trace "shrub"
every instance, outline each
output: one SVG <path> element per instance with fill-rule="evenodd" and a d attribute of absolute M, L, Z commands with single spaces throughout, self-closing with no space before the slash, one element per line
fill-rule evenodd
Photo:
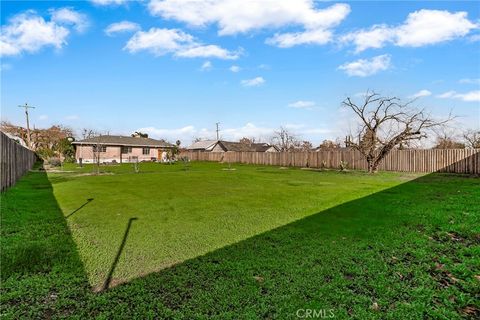
<path fill-rule="evenodd" d="M 348 168 L 348 162 L 342 160 L 341 162 L 340 160 L 340 164 L 339 167 L 341 171 L 346 171 Z"/>
<path fill-rule="evenodd" d="M 46 162 L 50 165 L 56 167 L 61 166 L 61 162 L 60 158 L 55 157 L 51 157 L 49 158 L 48 158 Z"/>
<path fill-rule="evenodd" d="M 321 169 L 325 169 L 327 166 L 327 164 L 325 160 L 322 160 L 321 163 L 320 167 Z"/>

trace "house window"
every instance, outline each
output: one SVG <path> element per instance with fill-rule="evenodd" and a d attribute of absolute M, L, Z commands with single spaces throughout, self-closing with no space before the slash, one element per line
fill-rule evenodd
<path fill-rule="evenodd" d="M 94 145 L 93 147 L 92 145 L 93 151 L 94 152 L 106 152 L 106 146 L 104 145 Z"/>
<path fill-rule="evenodd" d="M 127 147 L 123 146 L 122 148 L 121 146 L 121 153 L 124 154 L 130 153 L 132 152 L 132 148 L 131 147 Z"/>
<path fill-rule="evenodd" d="M 149 155 L 150 153 L 150 148 L 142 148 L 142 154 L 145 155 Z"/>

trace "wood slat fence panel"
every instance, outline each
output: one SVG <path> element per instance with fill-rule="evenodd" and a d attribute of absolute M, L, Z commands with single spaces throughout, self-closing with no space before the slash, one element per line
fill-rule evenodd
<path fill-rule="evenodd" d="M 180 156 L 186 156 L 193 161 L 211 161 L 231 163 L 239 163 L 263 165 L 286 166 L 338 169 L 341 161 L 347 162 L 349 169 L 360 170 L 367 170 L 367 163 L 359 151 L 355 150 L 339 151 L 333 151 L 305 152 L 285 152 L 271 153 L 249 152 L 213 152 L 191 151 L 182 152 Z M 417 150 L 394 150 L 390 152 L 379 166 L 379 170 L 384 171 L 417 172 L 419 173 L 440 172 L 474 174 L 480 174 L 480 149 L 452 149 L 448 150 L 438 149 L 419 149 Z"/>
<path fill-rule="evenodd" d="M 27 172 L 32 168 L 37 159 L 37 157 L 35 153 L 19 144 L 10 138 L 2 132 L 0 132 L 0 160 L 1 164 L 0 169 L 0 187 L 2 192 L 14 184 Z"/>

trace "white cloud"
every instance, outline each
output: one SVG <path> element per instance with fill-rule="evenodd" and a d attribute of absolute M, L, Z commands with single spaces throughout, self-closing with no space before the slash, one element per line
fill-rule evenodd
<path fill-rule="evenodd" d="M 54 9 L 49 10 L 51 17 L 51 21 L 55 23 L 60 24 L 73 25 L 78 32 L 82 32 L 86 30 L 89 24 L 88 20 L 86 15 L 76 11 L 71 8 L 65 7 L 66 8 Z"/>
<path fill-rule="evenodd" d="M 242 70 L 241 69 L 240 67 L 236 65 L 232 65 L 229 69 L 230 71 L 236 73 Z"/>
<path fill-rule="evenodd" d="M 166 129 L 162 128 L 148 127 L 140 128 L 134 131 L 143 132 L 149 134 L 149 138 L 150 137 L 158 139 L 164 139 L 173 142 L 177 140 L 181 140 L 183 146 L 187 146 L 194 137 L 197 136 L 197 131 L 194 126 L 189 125 L 181 128 Z"/>
<path fill-rule="evenodd" d="M 47 21 L 42 17 L 38 16 L 35 11 L 27 11 L 27 12 L 19 14 L 10 19 L 8 25 L 2 25 L 0 37 L 0 56 L 9 56 L 18 55 L 24 52 L 31 53 L 35 53 L 44 47 L 51 46 L 58 49 L 62 48 L 67 43 L 66 39 L 70 32 L 66 27 L 53 21 Z"/>
<path fill-rule="evenodd" d="M 422 90 L 421 90 L 414 94 L 409 97 L 411 98 L 417 98 L 429 96 L 432 94 L 429 90 L 424 89 Z"/>
<path fill-rule="evenodd" d="M 480 102 L 480 90 L 476 90 L 464 93 L 456 93 L 458 92 L 452 90 L 436 96 L 438 97 L 436 98 L 449 99 L 455 99 L 467 102 Z"/>
<path fill-rule="evenodd" d="M 355 76 L 364 77 L 369 76 L 388 69 L 391 65 L 391 59 L 389 54 L 382 55 L 376 56 L 370 59 L 361 59 L 351 62 L 346 63 L 338 67 L 338 69 L 342 70 L 350 76 Z"/>
<path fill-rule="evenodd" d="M 129 0 L 89 0 L 94 4 L 100 6 L 121 5 L 127 2 Z"/>
<path fill-rule="evenodd" d="M 466 36 L 471 30 L 478 29 L 480 25 L 472 22 L 467 18 L 467 12 L 462 11 L 452 13 L 445 10 L 431 10 L 424 9 L 410 13 L 404 23 L 398 26 L 391 26 L 383 24 L 379 25 L 375 25 L 368 29 L 363 29 L 344 35 L 341 39 L 342 42 L 352 42 L 356 47 L 356 52 L 360 52 L 369 48 L 380 48 L 384 46 L 388 43 L 403 47 L 417 47 L 439 43 Z"/>
<path fill-rule="evenodd" d="M 331 41 L 332 37 L 332 32 L 328 30 L 320 29 L 315 30 L 310 30 L 301 32 L 291 33 L 276 34 L 272 37 L 267 39 L 266 42 L 268 44 L 277 46 L 281 48 L 287 48 L 292 47 L 298 45 L 310 44 L 317 45 L 322 45 L 327 43 Z"/>
<path fill-rule="evenodd" d="M 473 84 L 480 85 L 480 78 L 465 78 L 460 80 L 459 79 L 459 83 L 466 84 Z"/>
<path fill-rule="evenodd" d="M 179 128 L 168 129 L 149 127 L 139 128 L 137 131 L 148 133 L 150 137 L 160 139 L 165 139 L 169 141 L 175 141 L 178 139 L 182 141 L 182 146 L 187 146 L 192 142 L 193 138 L 211 139 L 215 139 L 215 131 L 204 128 L 198 129 L 192 125 Z M 266 127 L 259 127 L 252 123 L 248 123 L 243 126 L 235 128 L 221 128 L 220 132 L 222 139 L 233 141 L 237 141 L 243 137 L 254 137 L 258 138 L 263 137 L 270 137 L 275 129 Z"/>
<path fill-rule="evenodd" d="M 308 101 L 300 100 L 289 104 L 288 106 L 293 108 L 306 109 L 313 108 L 311 107 L 315 106 L 315 102 L 311 101 Z"/>
<path fill-rule="evenodd" d="M 147 51 L 157 56 L 163 55 L 170 53 L 178 57 L 195 58 L 199 57 L 204 58 L 235 59 L 239 58 L 240 52 L 232 52 L 215 45 L 203 45 L 197 42 L 193 36 L 178 29 L 166 29 L 152 28 L 147 31 L 137 31 L 129 40 L 124 48 L 131 53 L 135 53 L 141 51 Z"/>
<path fill-rule="evenodd" d="M 165 139 L 172 142 L 179 140 L 182 142 L 182 146 L 189 146 L 194 138 L 211 139 L 215 139 L 216 132 L 212 129 L 202 128 L 196 128 L 193 124 L 179 128 L 175 128 L 167 129 L 163 128 L 147 127 L 137 129 L 137 131 L 148 133 L 150 137 L 157 139 Z M 278 127 L 262 126 L 257 125 L 249 121 L 245 125 L 237 127 L 220 127 L 220 138 L 229 141 L 237 141 L 244 137 L 256 138 L 257 141 L 261 141 L 268 142 Z M 337 132 L 327 127 L 314 128 L 306 126 L 305 124 L 290 124 L 288 123 L 283 125 L 301 139 L 305 138 L 320 141 L 324 139 L 334 139 L 337 133 L 341 135 L 343 132 Z"/>
<path fill-rule="evenodd" d="M 221 134 L 224 139 L 238 140 L 244 137 L 267 137 L 273 134 L 274 129 L 266 127 L 259 127 L 252 123 L 248 123 L 243 126 L 236 128 L 228 128 L 221 130 Z"/>
<path fill-rule="evenodd" d="M 190 58 L 195 58 L 199 57 L 202 58 L 207 58 L 207 57 L 223 59 L 228 60 L 234 60 L 238 58 L 241 54 L 242 50 L 239 50 L 235 52 L 230 51 L 220 47 L 216 45 L 202 45 L 194 44 L 193 46 L 182 49 L 176 52 L 176 56 Z"/>
<path fill-rule="evenodd" d="M 405 24 L 400 27 L 397 33 L 397 38 L 396 43 L 400 46 L 410 46 L 415 47 L 437 43 L 451 40 L 458 37 L 462 37 L 469 33 L 472 29 L 480 27 L 467 19 L 467 12 L 461 12 L 451 13 L 447 11 L 429 10 L 424 10 L 426 9 L 410 13 Z"/>
<path fill-rule="evenodd" d="M 122 22 L 113 23 L 106 27 L 104 31 L 106 35 L 111 36 L 112 36 L 117 33 L 130 32 L 138 31 L 141 27 L 136 23 L 135 23 L 128 21 L 120 21 Z"/>
<path fill-rule="evenodd" d="M 332 34 L 330 30 L 344 20 L 350 12 L 350 6 L 346 4 L 334 4 L 323 9 L 315 8 L 315 0 L 249 0 L 247 5 L 243 0 L 207 0 L 203 1 L 195 0 L 151 0 L 148 6 L 151 14 L 168 19 L 173 19 L 195 27 L 202 27 L 212 24 L 218 25 L 218 35 L 231 35 L 265 29 L 276 29 L 291 26 L 296 26 L 304 29 L 299 32 L 278 34 L 267 40 L 268 44 L 284 47 L 305 44 L 324 44 L 330 41 Z"/>
<path fill-rule="evenodd" d="M 37 118 L 41 121 L 43 121 L 48 120 L 48 116 L 46 115 L 41 115 Z"/>
<path fill-rule="evenodd" d="M 375 25 L 369 29 L 365 30 L 356 31 L 345 35 L 340 38 L 341 42 L 347 43 L 352 42 L 356 47 L 356 51 L 357 53 L 365 50 L 369 48 L 382 48 L 385 44 L 393 38 L 395 34 L 394 30 L 385 25 Z"/>
<path fill-rule="evenodd" d="M 249 0 L 247 6 L 243 0 L 226 0 L 222 1 L 212 0 L 199 1 L 195 0 L 151 0 L 148 7 L 152 14 L 166 18 L 184 22 L 192 26 L 205 26 L 209 24 L 217 24 L 220 35 L 229 35 L 267 28 L 278 28 L 291 25 L 302 26 L 308 30 L 329 28 L 336 25 L 342 21 L 350 11 L 350 7 L 346 4 L 335 4 L 324 9 L 316 9 L 314 0 Z"/>
<path fill-rule="evenodd" d="M 467 39 L 471 42 L 476 42 L 480 41 L 480 34 L 475 34 L 471 36 Z"/>
<path fill-rule="evenodd" d="M 211 62 L 209 61 L 207 61 L 203 63 L 200 69 L 203 71 L 207 71 L 211 70 L 213 66 Z"/>
<path fill-rule="evenodd" d="M 242 86 L 249 87 L 260 86 L 264 84 L 266 82 L 264 78 L 259 76 L 251 79 L 242 80 L 241 83 Z"/>

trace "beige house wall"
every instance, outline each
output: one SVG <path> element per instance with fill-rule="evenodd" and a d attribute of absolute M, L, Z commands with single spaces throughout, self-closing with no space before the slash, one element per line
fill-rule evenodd
<path fill-rule="evenodd" d="M 145 155 L 143 153 L 143 147 L 131 147 L 131 152 L 123 154 L 121 154 L 121 146 L 106 146 L 106 152 L 100 152 L 100 162 L 118 162 L 116 163 L 125 162 L 129 162 L 129 159 L 133 161 L 132 157 L 138 157 L 138 161 L 150 161 L 155 158 L 159 161 L 161 161 L 166 150 L 162 148 L 150 148 L 149 154 Z M 93 146 L 89 145 L 76 145 L 76 161 L 79 162 L 81 157 L 83 163 L 94 163 L 94 157 Z"/>

